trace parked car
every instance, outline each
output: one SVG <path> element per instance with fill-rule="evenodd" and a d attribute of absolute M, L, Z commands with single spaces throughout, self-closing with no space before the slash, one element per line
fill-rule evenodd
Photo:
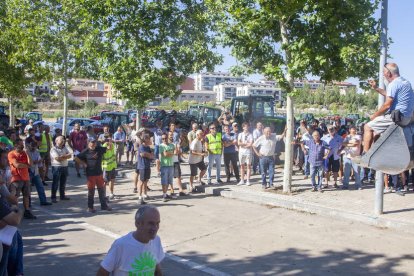
<path fill-rule="evenodd" d="M 74 125 L 78 123 L 82 126 L 87 126 L 91 125 L 94 127 L 95 133 L 98 133 L 102 132 L 102 127 L 99 121 L 91 119 L 85 118 L 67 118 L 67 122 L 66 133 L 65 135 L 68 136 L 71 132 L 73 129 Z M 59 119 L 54 123 L 53 122 L 50 126 L 51 128 L 51 132 L 54 133 L 56 128 L 62 129 L 63 125 L 63 118 Z"/>

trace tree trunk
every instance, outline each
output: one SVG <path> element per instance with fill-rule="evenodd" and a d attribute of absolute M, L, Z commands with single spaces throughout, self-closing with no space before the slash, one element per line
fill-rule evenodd
<path fill-rule="evenodd" d="M 138 131 L 142 126 L 141 122 L 142 114 L 142 110 L 143 109 L 139 108 L 135 111 L 137 111 L 136 122 L 136 130 Z"/>
<path fill-rule="evenodd" d="M 12 127 L 12 129 L 15 125 L 14 107 L 14 102 L 12 97 L 9 97 L 9 127 Z"/>
<path fill-rule="evenodd" d="M 63 110 L 62 135 L 66 136 L 67 135 L 66 131 L 67 127 L 67 122 L 68 104 L 68 76 L 67 69 L 68 63 L 67 65 L 67 60 L 65 57 L 64 64 L 64 86 L 63 105 Z"/>
<path fill-rule="evenodd" d="M 285 47 L 285 60 L 287 67 L 286 78 L 289 84 L 289 88 L 287 92 L 287 97 L 286 112 L 287 120 L 286 124 L 287 128 L 286 136 L 285 151 L 284 176 L 283 185 L 283 193 L 290 193 L 291 191 L 292 178 L 293 166 L 293 146 L 290 141 L 293 141 L 294 133 L 294 118 L 293 99 L 290 95 L 290 93 L 293 89 L 294 85 L 294 81 L 289 71 L 290 53 Z M 288 34 L 287 27 L 285 22 L 281 22 L 280 25 L 281 27 L 282 45 L 288 45 Z"/>

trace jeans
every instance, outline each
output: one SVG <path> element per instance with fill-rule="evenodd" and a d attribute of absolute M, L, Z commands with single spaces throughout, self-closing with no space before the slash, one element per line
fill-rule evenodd
<path fill-rule="evenodd" d="M 65 197 L 65 192 L 66 182 L 68 174 L 68 167 L 64 167 L 52 166 L 52 170 L 53 178 L 51 196 L 52 199 L 56 199 L 56 194 L 59 187 L 59 191 L 60 197 L 61 199 Z"/>
<path fill-rule="evenodd" d="M 361 179 L 359 173 L 359 169 L 358 165 L 349 158 L 348 158 L 344 156 L 343 158 L 344 174 L 343 185 L 344 187 L 348 187 L 349 185 L 349 180 L 351 172 L 352 169 L 354 173 L 355 183 L 356 187 L 359 188 L 361 187 Z"/>
<path fill-rule="evenodd" d="M 40 175 L 35 175 L 31 173 L 30 172 L 31 182 L 31 183 L 35 185 L 37 192 L 39 197 L 40 203 L 46 203 L 47 201 L 44 188 L 42 181 L 40 177 Z"/>
<path fill-rule="evenodd" d="M 17 231 L 13 237 L 13 241 L 9 250 L 8 259 L 8 266 L 7 264 L 8 275 L 18 275 L 23 274 L 23 241 L 20 233 Z"/>
<path fill-rule="evenodd" d="M 230 162 L 231 162 L 236 179 L 240 179 L 239 169 L 238 164 L 238 153 L 236 152 L 232 153 L 224 153 L 224 161 L 226 174 L 227 178 L 230 178 Z"/>
<path fill-rule="evenodd" d="M 269 175 L 269 185 L 272 186 L 273 186 L 274 173 L 274 160 L 273 156 L 262 156 L 264 157 L 260 157 L 260 165 L 262 180 L 262 186 L 266 186 L 266 177 L 268 173 Z"/>
<path fill-rule="evenodd" d="M 260 159 L 255 153 L 254 151 L 252 155 L 253 159 L 253 173 L 255 174 L 258 169 L 261 173 L 260 163 Z"/>
<path fill-rule="evenodd" d="M 310 170 L 309 155 L 304 155 L 304 166 L 303 171 L 304 169 L 304 175 L 309 176 L 310 174 Z"/>
<path fill-rule="evenodd" d="M 221 154 L 209 154 L 208 157 L 208 174 L 207 176 L 208 182 L 211 182 L 211 173 L 214 163 L 213 165 L 214 161 L 216 165 L 216 178 L 217 182 L 220 178 L 221 164 Z"/>
<path fill-rule="evenodd" d="M 315 166 L 311 164 L 310 166 L 310 170 L 312 186 L 315 188 L 317 187 L 317 188 L 321 189 L 322 185 L 322 180 L 324 172 L 324 167 L 323 165 Z M 315 177 L 317 176 L 318 178 L 318 182 L 316 186 L 316 182 Z"/>

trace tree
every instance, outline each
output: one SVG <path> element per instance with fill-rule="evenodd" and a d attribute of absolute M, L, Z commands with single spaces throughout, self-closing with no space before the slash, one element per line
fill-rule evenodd
<path fill-rule="evenodd" d="M 8 98 L 9 104 L 9 111 L 10 123 L 11 127 L 15 124 L 14 120 L 15 118 L 14 113 L 15 99 L 24 98 L 27 94 L 24 89 L 29 84 L 44 77 L 44 72 L 40 63 L 33 60 L 30 54 L 30 49 L 33 45 L 30 41 L 27 43 L 28 51 L 25 53 L 21 51 L 18 42 L 20 37 L 19 32 L 12 27 L 13 14 L 10 10 L 9 2 L 3 0 L 0 4 L 0 91 L 4 96 Z"/>
<path fill-rule="evenodd" d="M 33 111 L 37 106 L 36 102 L 35 102 L 33 97 L 30 95 L 27 96 L 20 100 L 22 110 L 25 111 Z"/>
<path fill-rule="evenodd" d="M 214 69 L 214 65 L 221 61 L 221 57 L 213 52 L 216 42 L 213 36 L 215 15 L 211 15 L 203 1 L 191 0 L 149 1 L 129 0 L 131 1 L 97 1 L 94 14 L 100 20 L 96 22 L 104 34 L 103 47 L 107 54 L 104 58 L 105 76 L 120 93 L 122 98 L 127 99 L 140 109 L 144 107 L 147 101 L 153 100 L 157 96 L 174 98 L 181 92 L 176 88 L 184 80 L 186 76 L 205 69 L 210 70 Z"/>
<path fill-rule="evenodd" d="M 358 77 L 364 79 L 375 75 L 379 53 L 378 23 L 373 17 L 377 1 L 365 0 L 334 0 L 330 1 L 308 0 L 280 0 L 276 1 L 248 0 L 207 0 L 213 14 L 220 14 L 225 20 L 219 25 L 223 44 L 232 48 L 232 53 L 239 61 L 240 65 L 235 71 L 241 73 L 260 73 L 271 79 L 275 80 L 287 92 L 287 141 L 291 141 L 293 137 L 294 126 L 293 109 L 294 79 L 303 79 L 308 74 L 320 77 L 322 81 L 327 83 L 336 80 L 343 80 L 349 77 Z M 285 154 L 284 183 L 283 192 L 290 192 L 293 160 L 292 143 L 286 143 Z"/>
<path fill-rule="evenodd" d="M 68 101 L 68 79 L 73 76 L 96 77 L 99 72 L 98 53 L 102 53 L 98 43 L 101 39 L 101 32 L 95 28 L 97 26 L 91 23 L 95 20 L 95 16 L 91 11 L 91 6 L 100 1 L 88 0 L 67 0 L 63 1 L 53 0 L 46 0 L 42 1 L 32 0 L 6 0 L 10 17 L 10 28 L 14 30 L 16 40 L 14 41 L 22 53 L 21 54 L 29 57 L 38 64 L 42 64 L 54 78 L 62 79 L 64 91 L 63 104 L 64 108 L 63 125 L 63 133 L 65 133 Z"/>

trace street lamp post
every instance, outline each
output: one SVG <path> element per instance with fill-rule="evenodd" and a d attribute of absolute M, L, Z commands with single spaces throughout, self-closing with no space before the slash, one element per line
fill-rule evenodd
<path fill-rule="evenodd" d="M 381 5 L 381 51 L 379 69 L 379 87 L 385 90 L 385 86 L 383 76 L 383 70 L 386 63 L 387 55 L 387 20 L 388 0 L 382 0 Z M 375 210 L 374 208 L 375 215 L 383 214 L 383 201 L 384 179 L 384 174 L 379 171 L 376 172 L 375 189 Z M 385 100 L 383 95 L 379 94 L 378 97 L 378 107 L 382 106 Z"/>

